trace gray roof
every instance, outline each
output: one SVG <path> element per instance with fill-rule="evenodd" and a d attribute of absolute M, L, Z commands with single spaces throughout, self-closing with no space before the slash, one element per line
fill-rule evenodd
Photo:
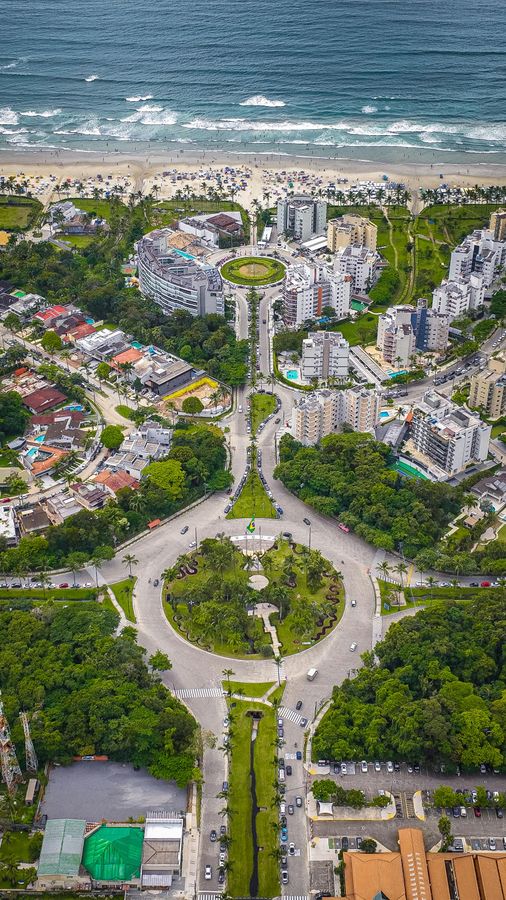
<path fill-rule="evenodd" d="M 84 842 L 84 836 L 86 824 L 85 820 L 71 819 L 49 819 L 46 824 L 38 868 L 38 875 L 77 875 L 80 867 Z"/>

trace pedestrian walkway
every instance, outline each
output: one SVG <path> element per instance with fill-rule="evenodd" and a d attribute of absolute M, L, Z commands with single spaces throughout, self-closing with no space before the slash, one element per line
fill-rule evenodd
<path fill-rule="evenodd" d="M 284 707 L 280 707 L 279 712 L 280 717 L 284 718 L 297 724 L 300 724 L 303 718 L 298 712 L 289 708 Z"/>
<path fill-rule="evenodd" d="M 179 699 L 204 698 L 220 698 L 226 695 L 222 688 L 213 687 L 211 688 L 197 688 L 179 689 L 175 690 L 175 696 Z"/>
<path fill-rule="evenodd" d="M 310 898 L 306 895 L 282 895 L 284 896 L 280 899 L 283 900 L 310 900 Z"/>
<path fill-rule="evenodd" d="M 198 891 L 198 900 L 217 900 L 215 899 L 221 900 L 222 892 L 217 891 L 215 892 L 210 892 Z M 303 898 L 303 900 L 307 900 L 307 898 Z"/>

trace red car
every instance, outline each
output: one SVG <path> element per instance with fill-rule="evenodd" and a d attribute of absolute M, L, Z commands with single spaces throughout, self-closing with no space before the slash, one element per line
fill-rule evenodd
<path fill-rule="evenodd" d="M 345 525 L 346 524 L 340 522 L 339 524 L 338 522 L 338 528 L 344 532 L 347 533 L 351 532 L 350 531 L 349 527 Z"/>
<path fill-rule="evenodd" d="M 69 587 L 69 584 L 65 582 L 66 583 L 62 583 L 57 586 L 61 589 L 64 589 Z"/>
<path fill-rule="evenodd" d="M 490 587 L 491 583 L 488 581 L 482 581 L 480 584 L 481 587 Z"/>
<path fill-rule="evenodd" d="M 480 807 L 474 807 L 474 813 L 475 817 L 480 818 L 481 818 L 481 811 Z"/>

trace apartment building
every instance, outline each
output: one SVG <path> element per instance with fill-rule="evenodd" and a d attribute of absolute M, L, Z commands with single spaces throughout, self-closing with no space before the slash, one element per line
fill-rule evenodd
<path fill-rule="evenodd" d="M 160 229 L 145 235 L 136 245 L 139 282 L 141 292 L 156 302 L 167 315 L 178 309 L 184 309 L 194 316 L 199 316 L 211 313 L 224 314 L 223 282 L 217 268 L 187 254 L 183 254 L 168 244 L 168 239 L 172 233 L 169 229 Z"/>
<path fill-rule="evenodd" d="M 450 400 L 434 391 L 430 391 L 415 405 L 411 426 L 411 436 L 415 449 L 438 468 L 444 471 L 451 477 L 464 470 L 468 465 L 483 462 L 487 458 L 490 440 L 491 426 L 485 423 L 477 416 L 466 413 Z"/>
<path fill-rule="evenodd" d="M 319 332 L 309 332 L 307 338 L 303 340 L 301 370 L 303 378 L 309 380 L 315 378 L 319 381 L 326 381 L 331 378 L 345 381 L 348 377 L 349 371 L 349 344 L 340 332 L 331 332 L 321 331 Z"/>
<path fill-rule="evenodd" d="M 379 403 L 379 394 L 374 390 L 369 390 L 358 386 L 353 388 L 341 391 L 322 390 L 312 394 L 293 409 L 291 427 L 293 437 L 305 446 L 311 446 L 319 442 L 323 437 L 336 431 L 346 422 L 356 431 L 373 432 L 378 421 Z"/>
<path fill-rule="evenodd" d="M 377 346 L 382 351 L 384 359 L 392 365 L 410 366 L 412 357 L 417 351 L 424 352 L 432 351 L 439 352 L 445 350 L 448 345 L 449 327 L 450 320 L 449 316 L 434 309 L 428 309 L 425 299 L 419 299 L 416 306 L 405 305 L 391 307 L 378 319 Z"/>
<path fill-rule="evenodd" d="M 484 229 L 475 231 L 466 237 L 463 242 L 452 251 L 449 272 L 449 281 L 458 278 L 469 279 L 472 273 L 482 274 L 486 289 L 490 287 L 496 275 L 506 265 L 506 239 L 495 238 L 496 228 L 499 235 L 505 226 L 501 215 L 494 220 L 494 230 Z"/>
<path fill-rule="evenodd" d="M 494 241 L 506 241 L 506 209 L 499 209 L 491 213 L 489 228 L 493 235 Z"/>
<path fill-rule="evenodd" d="M 506 415 L 506 353 L 494 358 L 490 358 L 486 369 L 476 373 L 471 377 L 469 405 L 474 408 L 484 409 L 488 417 L 495 419 Z"/>
<path fill-rule="evenodd" d="M 367 292 L 375 282 L 380 261 L 380 256 L 375 252 L 364 247 L 351 245 L 337 252 L 334 264 L 335 270 L 343 274 L 351 276 L 353 283 L 353 291 L 362 294 Z"/>
<path fill-rule="evenodd" d="M 358 215 L 347 214 L 337 218 L 329 220 L 327 224 L 327 245 L 329 250 L 335 253 L 349 246 L 355 246 L 362 247 L 375 252 L 377 247 L 377 227 L 374 223 L 367 219 Z"/>
<path fill-rule="evenodd" d="M 458 275 L 443 280 L 439 286 L 434 289 L 432 309 L 448 316 L 450 321 L 465 315 L 470 311 L 476 310 L 483 306 L 486 284 L 482 274 L 474 272 L 464 278 Z"/>
<path fill-rule="evenodd" d="M 337 318 L 342 319 L 348 315 L 350 306 L 352 281 L 349 276 L 338 273 L 323 265 L 313 266 L 302 264 L 289 267 L 284 278 L 282 289 L 283 307 L 283 318 L 286 324 L 295 326 L 301 324 L 305 321 L 320 316 L 326 306 L 332 307 Z"/>
<path fill-rule="evenodd" d="M 305 242 L 314 236 L 325 233 L 327 214 L 327 202 L 323 200 L 301 194 L 301 195 L 288 196 L 277 201 L 277 226 L 278 234 L 285 234 L 300 242 Z"/>

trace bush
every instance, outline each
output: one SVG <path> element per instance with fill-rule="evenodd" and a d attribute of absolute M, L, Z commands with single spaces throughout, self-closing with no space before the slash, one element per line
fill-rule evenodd
<path fill-rule="evenodd" d="M 124 439 L 124 435 L 121 427 L 117 425 L 106 425 L 103 430 L 100 437 L 100 440 L 103 446 L 110 450 L 117 450 L 122 444 Z"/>

